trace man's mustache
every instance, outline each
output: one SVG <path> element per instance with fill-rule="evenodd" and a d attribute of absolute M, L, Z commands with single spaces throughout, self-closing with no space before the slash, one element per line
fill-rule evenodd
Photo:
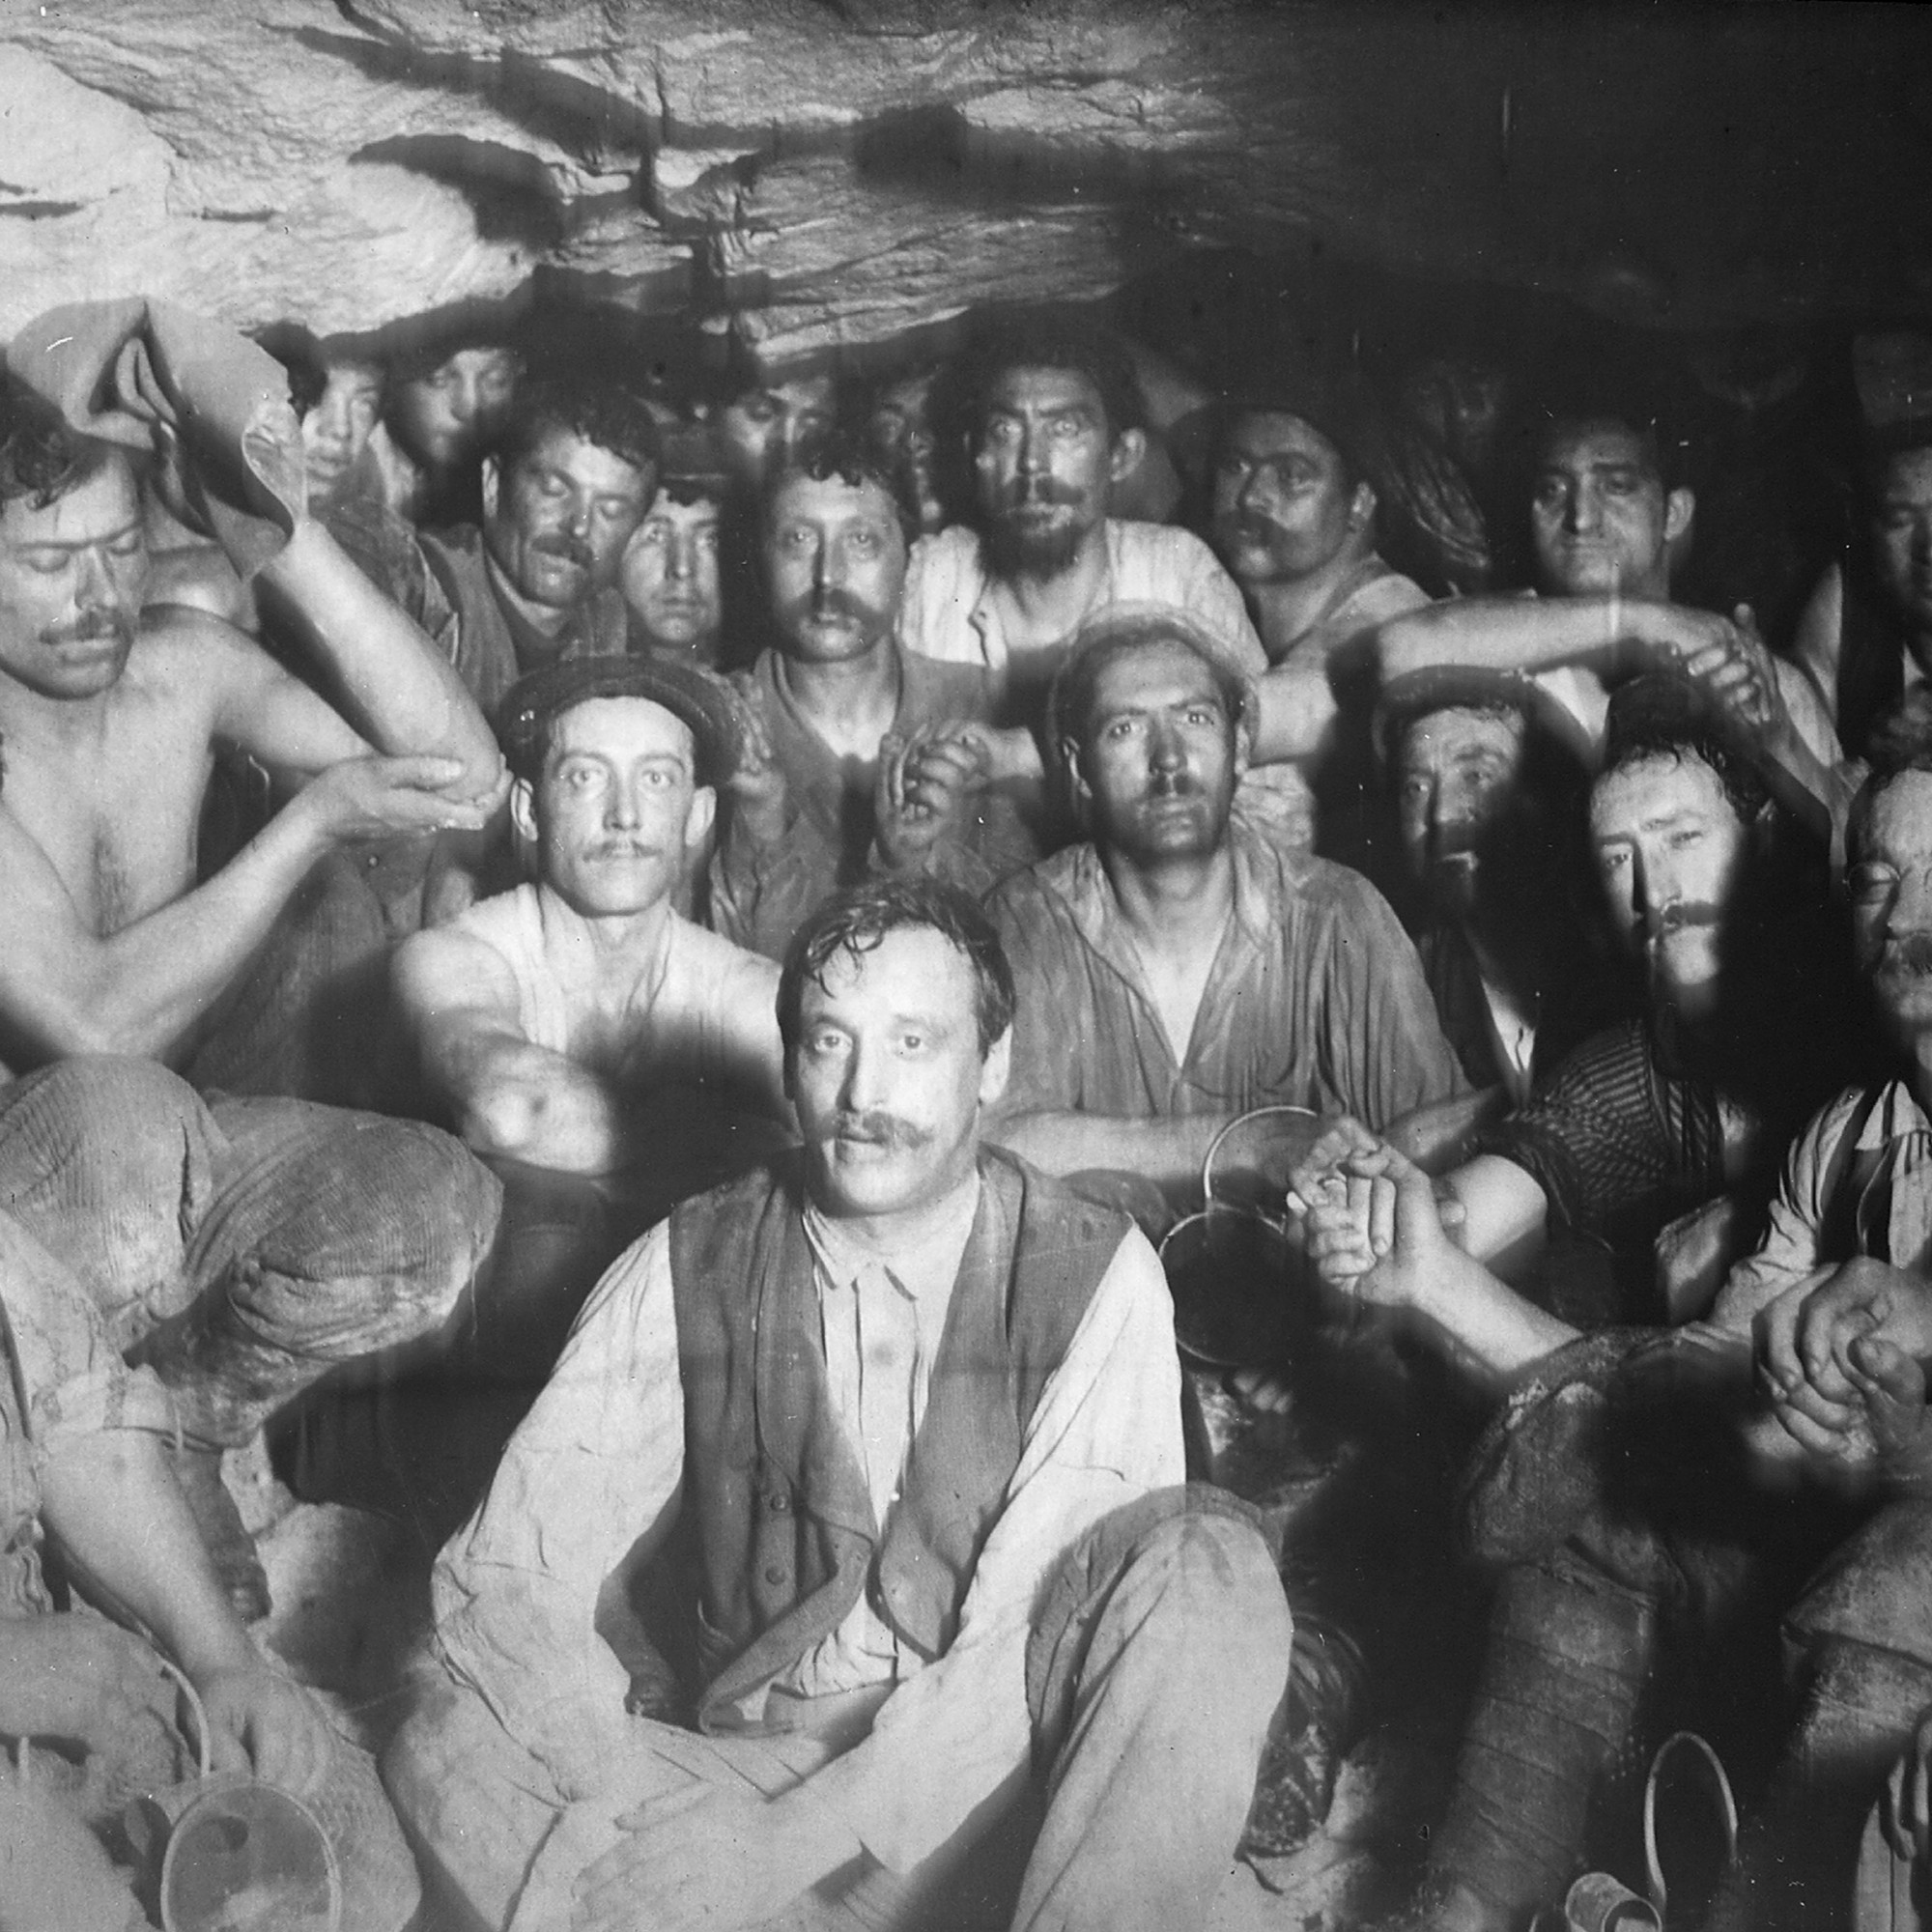
<path fill-rule="evenodd" d="M 1183 770 L 1157 771 L 1151 777 L 1146 795 L 1156 799 L 1195 797 L 1202 794 L 1203 787 L 1193 773 Z"/>
<path fill-rule="evenodd" d="M 586 543 L 567 533 L 531 538 L 529 548 L 541 554 L 563 558 L 587 571 L 593 568 L 596 560 L 594 553 Z"/>
<path fill-rule="evenodd" d="M 841 1112 L 837 1116 L 828 1138 L 878 1146 L 897 1151 L 913 1151 L 928 1146 L 933 1138 L 932 1132 L 881 1110 L 867 1110 L 859 1112 Z"/>
<path fill-rule="evenodd" d="M 1874 971 L 1881 977 L 1918 977 L 1932 976 L 1932 932 L 1914 932 L 1886 938 Z"/>
<path fill-rule="evenodd" d="M 1225 541 L 1240 540 L 1259 545 L 1269 543 L 1283 533 L 1283 527 L 1272 519 L 1255 512 L 1238 511 L 1221 521 Z"/>
<path fill-rule="evenodd" d="M 658 847 L 633 838 L 619 837 L 598 840 L 588 848 L 588 857 L 594 861 L 617 859 L 640 859 L 658 856 Z"/>
<path fill-rule="evenodd" d="M 43 641 L 50 645 L 111 639 L 124 643 L 131 641 L 134 631 L 133 619 L 128 613 L 119 611 L 94 611 L 83 614 L 72 622 L 49 627 L 41 634 Z"/>
<path fill-rule="evenodd" d="M 1060 482 L 1047 474 L 1030 474 L 1017 477 L 1002 494 L 1002 508 L 1007 511 L 1034 505 L 1079 505 L 1081 494 L 1077 487 Z"/>
<path fill-rule="evenodd" d="M 1719 926 L 1723 923 L 1724 909 L 1716 902 L 1676 901 L 1659 909 L 1646 919 L 1646 936 L 1649 943 L 1656 944 L 1676 931 Z"/>
<path fill-rule="evenodd" d="M 863 599 L 844 589 L 829 585 L 814 589 L 809 598 L 800 599 L 791 608 L 792 614 L 823 621 L 840 619 L 859 624 L 879 619 L 885 614 Z"/>

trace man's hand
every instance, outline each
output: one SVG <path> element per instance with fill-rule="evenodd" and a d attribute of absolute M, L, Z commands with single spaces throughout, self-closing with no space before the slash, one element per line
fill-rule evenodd
<path fill-rule="evenodd" d="M 942 840 L 964 835 L 973 796 L 985 784 L 989 772 L 989 754 L 980 734 L 970 728 L 925 726 L 904 739 L 889 732 L 881 741 L 874 805 L 877 845 L 883 865 L 893 871 L 916 869 Z"/>
<path fill-rule="evenodd" d="M 769 847 L 782 841 L 787 822 L 787 786 L 784 774 L 777 761 L 761 708 L 749 694 L 730 686 L 738 728 L 738 758 L 736 768 L 724 788 L 729 799 L 734 822 L 753 843 Z"/>
<path fill-rule="evenodd" d="M 463 781 L 465 767 L 455 759 L 425 755 L 388 757 L 373 755 L 343 760 L 321 773 L 305 786 L 290 809 L 311 813 L 322 836 L 335 841 L 446 831 L 480 831 L 488 824 L 508 791 L 508 774 L 500 772 L 496 786 L 478 797 L 465 798 L 450 788 Z"/>
<path fill-rule="evenodd" d="M 71 1613 L 0 1619 L 0 1730 L 10 1735 L 71 1740 L 93 1751 L 125 1742 L 140 1730 L 165 1731 L 175 1707 L 177 1692 L 149 1645 L 114 1625 Z"/>
<path fill-rule="evenodd" d="M 1407 1305 L 1421 1279 L 1410 1267 L 1435 1264 L 1461 1216 L 1461 1205 L 1447 1198 L 1438 1201 L 1430 1177 L 1354 1120 L 1343 1116 L 1326 1128 L 1292 1173 L 1287 1200 L 1290 1211 L 1302 1216 L 1305 1250 L 1321 1281 L 1350 1297 L 1384 1305 Z M 1411 1215 L 1423 1194 L 1429 1201 L 1428 1228 L 1403 1226 L 1405 1189 Z M 1406 1238 L 1406 1258 L 1384 1271 L 1384 1264 Z"/>
<path fill-rule="evenodd" d="M 769 1802 L 754 1792 L 721 1789 L 695 1782 L 679 1791 L 654 1801 L 616 1821 L 629 1835 L 623 1843 L 588 1867 L 577 1881 L 573 1932 L 724 1932 L 768 1918 L 858 1849 L 842 1844 L 838 1827 L 793 1797 Z"/>
<path fill-rule="evenodd" d="M 1770 652 L 1758 632 L 1750 606 L 1741 604 L 1730 618 L 1678 605 L 1646 605 L 1637 633 L 1658 666 L 1675 668 L 1706 692 L 1714 702 L 1754 731 L 1768 730 L 1780 721 L 1782 709 Z"/>
<path fill-rule="evenodd" d="M 1921 1865 L 1932 1862 L 1932 1709 L 1926 1710 L 1918 1719 L 1915 1737 L 1892 1771 L 1882 1804 L 1883 1827 L 1896 1856 Z"/>
<path fill-rule="evenodd" d="M 299 1798 L 318 1791 L 326 1778 L 333 1749 L 332 1735 L 320 1709 L 306 1690 L 259 1661 L 253 1664 L 212 1671 L 198 1685 L 210 1727 L 209 1748 L 215 1771 L 248 1771 Z"/>
<path fill-rule="evenodd" d="M 299 420 L 292 405 L 284 403 L 258 415 L 242 433 L 242 449 L 244 464 L 259 486 L 284 507 L 296 524 L 308 519 L 307 488 L 304 452 Z"/>

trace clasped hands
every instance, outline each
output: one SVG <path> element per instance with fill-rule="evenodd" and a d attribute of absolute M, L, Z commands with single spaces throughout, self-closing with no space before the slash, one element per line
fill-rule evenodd
<path fill-rule="evenodd" d="M 1357 1303 L 1396 1309 L 1420 1307 L 1428 1301 L 1432 1275 L 1455 1249 L 1455 1236 L 1464 1220 L 1462 1207 L 1406 1156 L 1350 1117 L 1330 1122 L 1291 1175 L 1286 1204 L 1300 1220 L 1305 1254 L 1321 1282 Z"/>
<path fill-rule="evenodd" d="M 1932 1357 L 1932 1282 L 1869 1257 L 1856 1257 L 1823 1276 L 1806 1277 L 1760 1310 L 1753 1320 L 1753 1346 L 1760 1390 L 1776 1426 L 1815 1466 L 1832 1473 L 1873 1479 L 1893 1492 L 1932 1496 L 1932 1422 L 1928 1421 L 1925 1362 Z"/>

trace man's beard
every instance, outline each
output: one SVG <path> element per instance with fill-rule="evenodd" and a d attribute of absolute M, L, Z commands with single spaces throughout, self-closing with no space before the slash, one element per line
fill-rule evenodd
<path fill-rule="evenodd" d="M 1051 577 L 1069 569 L 1092 528 L 1078 515 L 1063 523 L 1031 526 L 1019 517 L 1019 511 L 1046 503 L 1080 509 L 1082 495 L 1044 476 L 1020 480 L 986 518 L 984 533 L 989 561 L 996 576 L 1008 579 L 1015 576 Z"/>

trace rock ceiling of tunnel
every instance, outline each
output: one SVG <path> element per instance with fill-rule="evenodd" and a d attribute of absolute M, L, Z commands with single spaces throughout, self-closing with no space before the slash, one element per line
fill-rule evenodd
<path fill-rule="evenodd" d="M 1134 277 L 1182 272 L 1190 244 L 1333 252 L 1401 272 L 1481 280 L 1563 295 L 1625 319 L 1674 326 L 1839 313 L 1922 315 L 1932 304 L 1932 33 L 1919 9 L 1567 10 L 1043 0 L 51 0 L 0 11 L 0 329 L 60 300 L 143 290 L 249 325 L 297 314 L 323 331 L 364 331 L 456 304 L 511 298 L 538 279 L 645 314 L 686 311 L 739 329 L 770 365 L 942 322 L 977 299 L 1097 295 Z"/>

